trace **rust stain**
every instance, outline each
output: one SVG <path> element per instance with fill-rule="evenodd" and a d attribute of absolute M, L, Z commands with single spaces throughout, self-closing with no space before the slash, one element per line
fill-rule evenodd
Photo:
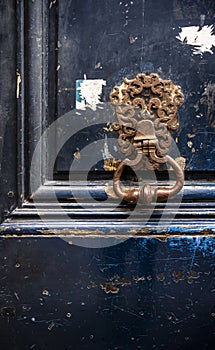
<path fill-rule="evenodd" d="M 94 281 L 90 281 L 90 283 L 87 287 L 87 289 L 96 288 L 97 287 L 97 283 Z"/>
<path fill-rule="evenodd" d="M 69 239 L 68 244 L 72 244 L 71 238 L 76 236 L 83 237 L 97 238 L 102 236 L 103 239 L 107 239 L 113 236 L 117 239 L 126 239 L 132 237 L 144 237 L 156 239 L 163 242 L 167 241 L 170 238 L 177 238 L 183 235 L 183 228 L 191 230 L 197 228 L 194 226 L 180 225 L 181 231 L 175 231 L 174 234 L 168 232 L 168 227 L 166 227 L 166 231 L 162 234 L 152 233 L 153 228 L 132 228 L 128 230 L 124 233 L 117 233 L 117 231 L 111 229 L 104 234 L 104 232 L 97 229 L 80 229 L 74 228 L 72 229 L 68 227 L 61 229 L 48 229 L 44 228 L 36 229 L 35 232 L 37 235 L 37 237 L 44 237 L 44 234 L 47 238 L 51 238 L 57 235 L 65 239 Z M 5 238 L 18 237 L 28 237 L 33 235 L 29 234 L 22 233 L 25 228 L 17 228 L 12 226 L 10 224 L 6 225 L 0 225 L 0 232 Z M 215 233 L 213 229 L 204 229 L 198 231 L 198 234 L 194 234 L 199 237 L 203 236 L 207 236 L 213 238 L 215 237 Z M 186 232 L 188 236 L 193 235 L 193 232 Z M 21 231 L 21 234 L 16 234 L 15 231 Z M 9 220 L 6 221 L 9 222 Z"/>
<path fill-rule="evenodd" d="M 188 284 L 192 284 L 194 280 L 199 278 L 200 276 L 200 272 L 192 270 L 189 270 L 187 273 L 187 278 L 188 276 L 187 280 Z"/>
<path fill-rule="evenodd" d="M 117 275 L 118 276 L 114 276 L 110 278 L 110 282 L 111 280 L 114 284 L 123 286 L 130 285 L 131 285 L 131 281 L 128 280 L 124 278 L 121 278 L 121 277 Z"/>
<path fill-rule="evenodd" d="M 146 277 L 148 281 L 151 281 L 152 280 L 152 276 L 150 275 Z"/>
<path fill-rule="evenodd" d="M 192 278 L 188 278 L 187 281 L 188 284 L 192 284 L 193 283 L 193 279 Z"/>
<path fill-rule="evenodd" d="M 105 282 L 100 285 L 102 290 L 106 291 L 104 292 L 108 294 L 110 294 L 108 293 L 117 294 L 119 292 L 119 288 L 113 284 L 111 283 Z"/>
<path fill-rule="evenodd" d="M 144 281 L 145 279 L 145 277 L 143 276 L 134 276 L 133 278 L 135 282 Z"/>
<path fill-rule="evenodd" d="M 134 233 L 136 235 L 148 234 L 149 232 L 147 228 L 137 228 L 139 229 L 135 228 L 130 228 L 128 232 L 130 233 Z"/>
<path fill-rule="evenodd" d="M 116 294 L 120 292 L 121 287 L 134 285 L 140 282 L 144 282 L 151 281 L 155 277 L 158 282 L 163 282 L 166 280 L 166 276 L 164 272 L 161 272 L 154 276 L 150 275 L 145 276 L 138 275 L 132 276 L 132 280 L 127 279 L 118 275 L 114 275 L 104 282 L 95 281 L 91 281 L 87 287 L 87 289 L 91 289 L 100 286 L 103 291 L 108 294 Z M 182 271 L 173 271 L 172 274 L 173 280 L 176 284 L 180 281 L 184 281 L 186 280 L 188 284 L 192 284 L 196 280 L 200 278 L 201 274 L 205 274 L 209 275 L 211 273 L 207 271 L 198 271 L 190 269 L 186 272 Z M 169 285 L 172 280 L 171 278 L 168 283 Z M 99 269 L 103 272 L 105 270 Z M 170 297 L 173 299 L 176 297 Z"/>
<path fill-rule="evenodd" d="M 213 230 L 209 229 L 205 229 L 203 230 L 202 231 L 201 229 L 200 234 L 207 235 L 213 235 L 214 231 L 213 233 Z"/>
<path fill-rule="evenodd" d="M 188 277 L 195 279 L 198 279 L 200 276 L 200 272 L 192 270 L 189 270 L 187 273 Z"/>
<path fill-rule="evenodd" d="M 117 293 L 120 291 L 120 286 L 122 287 L 126 286 L 131 285 L 131 281 L 128 280 L 117 275 L 113 275 L 115 276 L 110 277 L 108 281 L 101 284 L 100 285 L 102 290 L 104 290 L 107 294 L 110 293 L 116 294 Z"/>
<path fill-rule="evenodd" d="M 83 235 L 92 234 L 96 236 L 98 233 L 99 235 L 103 234 L 103 232 L 99 230 L 95 230 L 81 229 L 69 229 L 65 228 L 63 229 L 45 229 L 37 230 L 37 232 L 39 232 L 43 234 L 50 235 L 62 235 L 60 234 L 67 235 L 76 234 L 78 235 L 85 234 Z"/>
<path fill-rule="evenodd" d="M 173 281 L 177 283 L 180 281 L 184 280 L 185 279 L 185 275 L 183 271 L 173 271 Z"/>
<path fill-rule="evenodd" d="M 193 138 L 197 135 L 196 134 L 192 134 L 188 133 L 187 135 L 189 138 Z"/>
<path fill-rule="evenodd" d="M 116 232 L 116 230 L 112 230 L 114 229 L 110 230 L 109 234 L 115 234 Z"/>
<path fill-rule="evenodd" d="M 158 273 L 156 277 L 158 281 L 163 282 L 165 280 L 165 276 L 164 273 L 160 273 L 159 275 Z"/>

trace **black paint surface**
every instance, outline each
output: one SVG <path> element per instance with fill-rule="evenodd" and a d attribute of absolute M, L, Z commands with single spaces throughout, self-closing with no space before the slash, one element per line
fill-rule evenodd
<path fill-rule="evenodd" d="M 177 38 L 181 31 L 181 27 L 196 26 L 201 30 L 202 26 L 210 26 L 214 24 L 214 0 L 199 1 L 169 0 L 161 1 L 137 0 L 133 1 L 107 0 L 103 1 L 95 0 L 81 1 L 59 1 L 58 40 L 58 81 L 57 112 L 60 117 L 75 107 L 75 79 L 83 79 L 85 73 L 88 79 L 105 79 L 107 82 L 102 99 L 105 103 L 109 101 L 109 94 L 113 87 L 121 83 L 125 77 L 133 78 L 138 72 L 156 72 L 164 79 L 170 79 L 181 86 L 185 96 L 185 101 L 178 113 L 180 128 L 175 135 L 181 156 L 186 158 L 186 170 L 215 170 L 214 103 L 214 55 L 209 52 L 195 54 L 195 47 L 182 42 Z M 86 145 L 86 139 L 81 138 L 75 145 L 71 142 L 64 147 L 58 160 L 58 170 L 68 170 L 77 147 L 80 149 Z M 94 132 L 95 138 L 104 136 L 104 130 L 92 129 L 89 135 Z M 103 169 L 101 164 L 99 170 Z M 214 52 L 214 47 L 210 50 Z"/>
<path fill-rule="evenodd" d="M 66 349 L 104 349 L 108 350 L 157 349 L 210 350 L 214 349 L 215 314 L 214 293 L 214 238 L 185 238 L 170 238 L 164 242 L 154 239 L 137 238 L 128 240 L 118 245 L 98 249 L 86 248 L 69 244 L 66 240 L 58 238 L 7 238 L 0 241 L 1 266 L 0 273 L 1 286 L 0 297 L 0 350 L 47 349 L 51 350 Z M 114 293 L 106 293 L 111 289 Z"/>
<path fill-rule="evenodd" d="M 6 217 L 11 210 L 15 208 L 15 204 L 17 196 L 16 175 L 16 161 L 17 157 L 16 132 L 17 124 L 16 117 L 16 38 L 14 34 L 15 32 L 15 20 L 16 12 L 11 0 L 6 3 L 0 3 L 0 11 L 1 15 L 0 28 L 0 40 L 1 44 L 0 55 L 0 130 L 0 222 Z"/>
<path fill-rule="evenodd" d="M 20 237 L 8 238 L 2 236 L 0 240 L 0 350 L 36 349 L 40 350 L 79 349 L 144 350 L 157 349 L 214 350 L 215 311 L 214 306 L 214 237 L 190 237 L 170 238 L 164 242 L 154 239 L 134 238 L 113 247 L 97 249 L 85 248 L 68 244 L 67 240 L 56 238 L 25 237 L 26 231 L 16 226 L 12 233 L 19 233 Z M 49 54 L 49 67 L 61 64 L 58 73 L 59 83 L 58 102 L 55 95 L 51 103 L 58 105 L 58 116 L 74 108 L 74 81 L 86 73 L 89 78 L 105 78 L 108 83 L 102 100 L 107 101 L 110 90 L 126 76 L 135 74 L 140 71 L 156 71 L 164 78 L 170 78 L 181 85 L 186 97 L 186 101 L 179 114 L 181 125 L 179 143 L 182 156 L 186 157 L 190 168 L 205 170 L 214 169 L 214 133 L 213 104 L 208 105 L 208 96 L 203 95 L 205 86 L 213 83 L 213 56 L 207 52 L 200 57 L 192 55 L 192 48 L 176 40 L 180 26 L 199 25 L 202 12 L 206 16 L 205 24 L 212 25 L 214 1 L 134 1 L 134 6 L 129 6 L 129 21 L 126 23 L 126 1 L 95 1 L 23 2 L 9 0 L 0 4 L 1 14 L 0 28 L 1 32 L 0 67 L 1 79 L 0 111 L 1 191 L 0 206 L 3 220 L 15 207 L 17 200 L 17 184 L 21 174 L 27 172 L 30 162 L 20 162 L 21 157 L 25 158 L 25 153 L 31 153 L 42 129 L 37 125 L 44 123 L 43 114 L 46 109 L 45 93 L 46 79 L 55 80 L 51 74 L 45 78 L 45 68 L 40 63 L 45 61 L 43 50 L 46 37 L 46 12 L 52 13 L 50 28 L 57 23 L 57 13 L 59 9 L 58 36 L 58 51 L 55 46 L 56 32 L 49 33 L 52 50 L 59 53 L 58 61 Z M 204 222 L 214 225 L 212 206 L 207 204 L 209 213 L 199 210 L 202 233 L 212 234 Z M 18 95 L 19 108 L 23 110 L 17 119 L 16 98 L 16 66 L 25 85 Z M 35 213 L 22 208 L 21 221 L 35 231 L 37 222 L 31 220 Z M 73 151 L 66 149 L 58 169 L 68 169 Z M 188 133 L 197 135 L 191 139 L 197 152 L 187 147 Z M 49 104 L 49 122 L 54 119 L 54 106 Z M 19 191 L 19 199 L 24 200 L 25 193 Z M 100 226 L 105 228 L 105 221 L 100 221 Z M 50 89 L 52 95 L 55 91 L 54 84 Z M 20 57 L 16 62 L 16 48 Z M 204 114 L 196 119 L 196 112 Z M 17 153 L 17 140 L 21 145 Z M 63 229 L 60 223 L 56 231 Z M 178 234 L 184 234 L 183 226 Z M 83 221 L 79 215 L 80 226 Z"/>

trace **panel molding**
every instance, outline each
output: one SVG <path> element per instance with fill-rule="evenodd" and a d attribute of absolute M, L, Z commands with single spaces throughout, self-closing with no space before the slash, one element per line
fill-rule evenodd
<path fill-rule="evenodd" d="M 80 234 L 84 232 L 94 235 L 101 234 L 111 235 L 114 229 L 116 234 L 137 235 L 165 235 L 172 234 L 180 236 L 184 234 L 213 234 L 215 229 L 214 217 L 215 213 L 215 196 L 213 174 L 210 173 L 210 181 L 186 181 L 182 203 L 178 209 L 173 200 L 165 209 L 165 204 L 157 204 L 148 222 L 143 220 L 149 208 L 139 207 L 135 210 L 135 214 L 129 219 L 130 213 L 135 209 L 130 205 L 122 202 L 115 210 L 111 210 L 111 205 L 105 202 L 108 197 L 114 204 L 115 198 L 111 198 L 112 182 L 103 179 L 86 183 L 79 181 L 70 182 L 62 181 L 48 181 L 47 160 L 48 145 L 44 141 L 38 151 L 36 167 L 37 171 L 34 175 L 38 182 L 38 189 L 32 194 L 29 189 L 29 173 L 31 158 L 37 143 L 46 127 L 56 118 L 56 99 L 57 77 L 56 73 L 57 55 L 57 35 L 56 28 L 58 20 L 57 13 L 58 3 L 46 0 L 37 4 L 33 2 L 21 1 L 17 3 L 17 29 L 18 33 L 17 46 L 17 71 L 21 78 L 20 91 L 17 101 L 18 117 L 17 137 L 18 141 L 18 163 L 17 170 L 18 206 L 11 206 L 8 215 L 0 227 L 1 234 L 41 234 L 48 235 L 51 229 L 59 233 Z M 86 191 L 89 187 L 93 197 L 97 202 L 84 198 Z M 84 204 L 83 207 L 78 206 L 75 199 L 81 197 Z M 167 219 L 170 214 L 175 216 L 170 224 Z M 56 193 L 56 204 L 51 200 L 53 193 Z M 37 195 L 37 209 L 32 201 Z M 70 219 L 65 222 L 64 213 Z M 42 221 L 42 216 L 46 216 L 46 220 Z M 13 166 L 17 165 L 15 160 Z"/>

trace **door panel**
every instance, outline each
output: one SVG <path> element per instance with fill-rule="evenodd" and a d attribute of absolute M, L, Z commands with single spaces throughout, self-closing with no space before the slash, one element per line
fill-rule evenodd
<path fill-rule="evenodd" d="M 180 85 L 185 96 L 185 102 L 177 113 L 180 124 L 179 129 L 174 135 L 181 156 L 186 164 L 186 171 L 210 171 L 215 169 L 214 156 L 214 148 L 215 144 L 214 131 L 214 60 L 213 56 L 215 39 L 213 23 L 214 6 L 213 1 L 189 2 L 168 0 L 164 1 L 134 1 L 134 2 L 106 0 L 104 2 L 88 0 L 81 4 L 77 1 L 70 2 L 64 1 L 59 2 L 58 37 L 58 76 L 57 113 L 59 117 L 75 108 L 76 80 L 83 79 L 84 75 L 89 79 L 104 79 L 107 85 L 103 87 L 102 102 L 109 102 L 109 94 L 115 85 L 120 85 L 125 77 L 134 78 L 136 74 L 142 72 L 156 72 L 164 79 L 171 79 L 176 85 Z M 57 162 L 57 171 L 68 171 L 72 162 L 74 153 L 86 145 L 82 137 L 79 143 L 71 141 L 67 143 L 61 152 Z M 93 133 L 95 137 L 104 138 L 106 133 L 102 127 L 85 133 L 85 139 Z M 97 170 L 104 171 L 104 166 L 102 162 Z M 85 118 L 94 118 L 92 114 Z M 86 113 L 81 112 L 84 119 Z M 99 121 L 99 115 L 96 120 L 97 125 Z"/>
<path fill-rule="evenodd" d="M 78 1 L 8 1 L 0 4 L 1 15 L 0 86 L 0 172 L 1 176 L 0 203 L 1 218 L 0 233 L 0 350 L 113 349 L 117 350 L 150 349 L 214 350 L 214 251 L 215 214 L 214 199 L 214 90 L 213 39 L 214 1 L 157 0 L 133 1 L 92 0 Z M 58 121 L 67 113 L 67 130 L 75 129 L 77 122 L 72 125 L 70 117 L 76 109 L 76 81 L 86 78 L 106 80 L 100 102 L 107 103 L 112 89 L 126 77 L 133 77 L 141 71 L 158 73 L 164 79 L 170 79 L 184 89 L 185 101 L 178 114 L 180 128 L 173 136 L 186 165 L 183 198 L 152 206 L 136 206 L 115 200 L 113 189 L 113 173 L 104 167 L 103 156 L 116 154 L 113 139 L 107 148 L 97 151 L 102 160 L 93 168 L 93 177 L 83 180 L 79 174 L 69 181 L 63 174 L 69 170 L 72 160 L 80 161 L 78 153 L 84 145 L 103 140 L 103 146 L 112 135 L 103 119 L 107 110 L 79 110 L 76 116 L 83 126 L 80 131 L 64 142 L 55 163 L 55 174 L 49 172 L 49 161 L 60 142 L 60 129 L 54 129 L 52 144 L 45 137 L 38 143 L 54 121 Z M 35 192 L 29 184 L 32 176 L 36 183 Z M 162 183 L 167 183 L 168 179 L 164 171 L 161 177 Z M 126 173 L 124 180 L 131 180 L 134 174 Z M 84 156 L 90 158 L 96 153 L 94 149 Z M 207 41 L 202 42 L 202 33 L 206 33 Z M 89 120 L 95 125 L 89 127 Z M 90 196 L 85 195 L 90 188 Z"/>
<path fill-rule="evenodd" d="M 60 238 L 9 238 L 0 240 L 1 262 L 0 278 L 4 281 L 1 289 L 0 312 L 1 337 L 0 342 L 1 350 L 30 349 L 50 350 L 67 349 L 122 349 L 128 350 L 139 349 L 187 349 L 212 350 L 214 346 L 214 259 L 214 250 L 213 241 L 209 238 L 184 238 L 179 239 L 170 238 L 165 243 L 155 239 L 145 239 L 141 238 L 131 239 L 121 244 L 107 248 L 93 249 L 75 246 Z"/>

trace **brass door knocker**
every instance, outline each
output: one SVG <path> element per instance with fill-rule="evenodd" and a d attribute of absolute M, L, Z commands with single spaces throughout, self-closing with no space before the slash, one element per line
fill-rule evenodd
<path fill-rule="evenodd" d="M 110 101 L 115 106 L 116 117 L 118 122 L 112 126 L 113 130 L 117 130 L 119 134 L 118 142 L 120 147 L 121 152 L 128 157 L 120 163 L 114 174 L 113 184 L 114 190 L 117 196 L 131 203 L 135 203 L 139 200 L 145 204 L 150 204 L 155 201 L 163 201 L 174 196 L 183 188 L 184 180 L 184 176 L 183 171 L 176 161 L 167 154 L 172 140 L 169 131 L 176 131 L 179 125 L 176 115 L 179 106 L 183 103 L 184 99 L 180 86 L 174 85 L 171 80 L 163 80 L 156 74 L 147 74 L 141 73 L 131 80 L 125 79 L 121 85 L 114 88 L 110 95 Z M 156 170 L 161 163 L 167 163 L 174 169 L 176 176 L 176 183 L 171 187 L 161 187 L 153 188 L 150 184 L 146 184 L 141 188 L 127 189 L 123 189 L 121 185 L 121 175 L 126 165 L 132 167 L 137 170 L 142 168 L 146 168 Z"/>

